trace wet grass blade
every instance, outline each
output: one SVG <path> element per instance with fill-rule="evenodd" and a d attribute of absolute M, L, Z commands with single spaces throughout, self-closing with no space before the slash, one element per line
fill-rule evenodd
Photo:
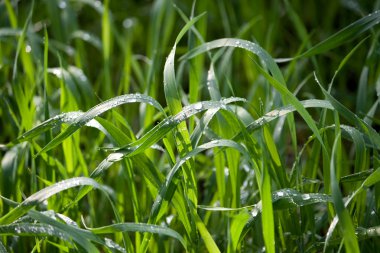
<path fill-rule="evenodd" d="M 140 94 L 128 94 L 112 98 L 95 106 L 79 117 L 75 119 L 75 120 L 65 131 L 61 133 L 57 136 L 44 147 L 37 155 L 43 152 L 45 152 L 55 147 L 61 143 L 84 125 L 97 116 L 111 109 L 126 103 L 133 103 L 138 102 L 150 104 L 156 108 L 160 111 L 164 113 L 164 110 L 158 102 L 152 98 L 148 96 Z"/>

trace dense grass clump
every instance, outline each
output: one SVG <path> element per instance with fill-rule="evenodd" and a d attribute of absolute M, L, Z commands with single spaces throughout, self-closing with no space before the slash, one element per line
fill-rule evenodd
<path fill-rule="evenodd" d="M 380 246 L 380 143 L 379 126 L 380 78 L 379 1 L 178 1 L 174 0 L 134 1 L 43 0 L 27 1 L 0 1 L 0 235 L 0 252 L 305 252 L 375 252 Z"/>

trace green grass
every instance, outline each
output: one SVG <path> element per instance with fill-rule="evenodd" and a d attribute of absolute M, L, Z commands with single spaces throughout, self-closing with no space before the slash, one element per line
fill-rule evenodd
<path fill-rule="evenodd" d="M 0 6 L 0 252 L 329 252 L 375 252 L 380 246 L 380 141 L 379 128 L 380 46 L 379 41 L 380 1 L 332 1 L 328 2 L 280 1 L 178 1 L 172 0 L 138 1 L 41 0 L 29 1 L 3 0 Z"/>

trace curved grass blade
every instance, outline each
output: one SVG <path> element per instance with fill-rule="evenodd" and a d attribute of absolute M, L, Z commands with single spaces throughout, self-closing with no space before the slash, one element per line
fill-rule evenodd
<path fill-rule="evenodd" d="M 63 113 L 58 115 L 57 115 L 43 122 L 32 129 L 26 132 L 15 140 L 14 143 L 18 143 L 26 141 L 28 141 L 41 134 L 64 123 L 73 124 L 77 118 L 83 115 L 85 113 L 78 111 L 74 112 Z M 89 126 L 93 126 L 101 130 L 100 126 L 99 128 L 99 123 L 94 119 L 88 121 L 85 125 Z"/>
<path fill-rule="evenodd" d="M 61 133 L 57 136 L 44 147 L 37 155 L 37 156 L 41 153 L 49 150 L 60 144 L 64 140 L 75 132 L 84 125 L 97 116 L 111 109 L 123 104 L 130 103 L 140 102 L 149 104 L 157 108 L 160 112 L 164 113 L 164 111 L 160 104 L 155 100 L 147 95 L 139 94 L 126 94 L 128 95 L 123 95 L 110 99 L 95 106 L 74 120 L 74 121 L 65 131 Z"/>
<path fill-rule="evenodd" d="M 303 118 L 315 135 L 320 142 L 322 146 L 324 146 L 322 138 L 320 135 L 317 127 L 309 113 L 307 112 L 298 99 L 287 89 L 284 78 L 279 68 L 275 62 L 269 54 L 262 48 L 258 45 L 246 40 L 226 38 L 212 41 L 204 44 L 192 50 L 180 58 L 183 59 L 189 59 L 195 57 L 195 56 L 213 49 L 223 47 L 233 47 L 242 48 L 258 56 L 260 59 L 270 71 L 271 75 L 266 71 L 257 65 L 259 70 L 275 89 L 278 90 L 285 100 L 290 102 L 296 109 Z"/>
<path fill-rule="evenodd" d="M 184 247 L 185 249 L 187 248 L 186 243 L 182 236 L 175 231 L 167 227 L 149 224 L 139 223 L 121 223 L 119 224 L 114 224 L 102 227 L 94 228 L 86 228 L 88 229 L 95 234 L 109 234 L 119 232 L 130 232 L 153 233 L 168 236 L 178 240 Z"/>
<path fill-rule="evenodd" d="M 12 222 L 23 215 L 34 206 L 46 200 L 52 196 L 62 191 L 75 187 L 88 185 L 101 190 L 106 193 L 102 186 L 100 185 L 94 180 L 90 178 L 82 177 L 76 177 L 78 178 L 73 178 L 61 181 L 45 188 L 32 195 L 26 199 L 15 208 L 0 218 L 0 224 L 8 224 Z"/>

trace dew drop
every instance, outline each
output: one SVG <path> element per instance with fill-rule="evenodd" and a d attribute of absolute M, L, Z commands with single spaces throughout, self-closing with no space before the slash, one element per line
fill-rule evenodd
<path fill-rule="evenodd" d="M 127 29 L 131 28 L 134 24 L 135 23 L 134 19 L 130 18 L 128 18 L 124 20 L 123 23 L 122 22 L 124 28 Z"/>
<path fill-rule="evenodd" d="M 31 46 L 30 45 L 26 45 L 25 50 L 26 53 L 30 53 L 32 50 Z"/>
<path fill-rule="evenodd" d="M 20 227 L 16 226 L 18 227 L 15 227 L 15 231 L 18 235 L 19 234 L 22 232 Z"/>
<path fill-rule="evenodd" d="M 84 33 L 83 36 L 83 40 L 88 41 L 91 39 L 90 35 L 88 33 Z"/>
<path fill-rule="evenodd" d="M 67 5 L 66 1 L 62 0 L 63 1 L 60 1 L 58 5 L 60 9 L 64 9 L 68 6 Z"/>
<path fill-rule="evenodd" d="M 203 106 L 202 103 L 199 102 L 199 103 L 194 104 L 194 109 L 199 110 L 201 110 Z"/>
<path fill-rule="evenodd" d="M 254 219 L 259 213 L 259 209 L 255 207 L 252 211 L 251 214 Z"/>
<path fill-rule="evenodd" d="M 309 194 L 303 194 L 302 197 L 303 200 L 309 200 L 311 198 Z"/>

